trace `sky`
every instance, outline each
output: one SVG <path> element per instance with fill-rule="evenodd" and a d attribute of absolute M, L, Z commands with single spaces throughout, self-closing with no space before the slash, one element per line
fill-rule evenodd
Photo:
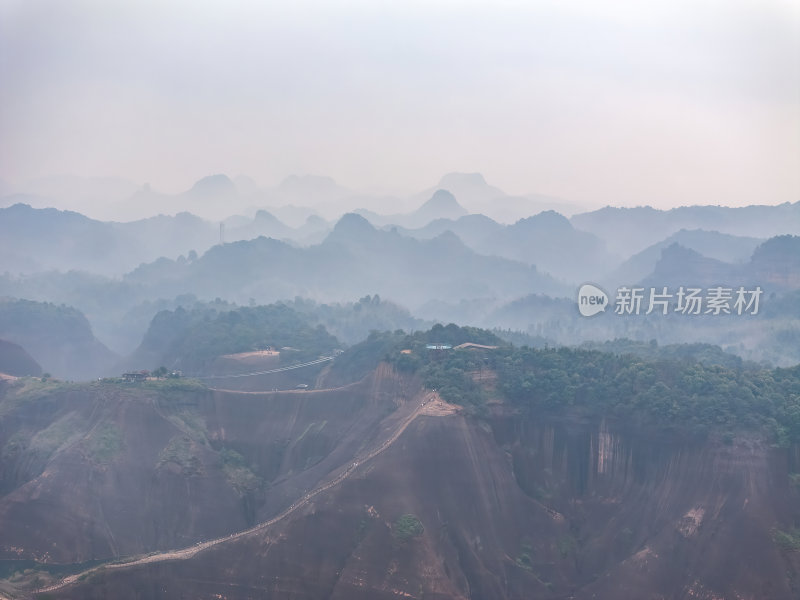
<path fill-rule="evenodd" d="M 203 176 L 215 173 L 246 174 L 268 188 L 291 174 L 327 175 L 351 189 L 401 193 L 430 188 L 445 172 L 480 172 L 491 183 L 512 194 L 540 193 L 587 205 L 773 204 L 800 201 L 800 8 L 790 0 L 709 0 L 469 2 L 201 2 L 0 0 L 0 179 L 22 187 L 28 180 L 54 175 L 119 176 L 170 193 L 182 192 Z"/>

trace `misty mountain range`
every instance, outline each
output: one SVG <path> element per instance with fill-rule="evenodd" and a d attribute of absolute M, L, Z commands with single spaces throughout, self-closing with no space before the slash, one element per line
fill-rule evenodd
<path fill-rule="evenodd" d="M 7 206 L 17 203 L 25 203 L 38 208 L 51 207 L 69 208 L 103 220 L 137 220 L 159 214 L 175 215 L 180 212 L 190 212 L 208 220 L 220 221 L 236 214 L 253 215 L 258 209 L 266 209 L 292 227 L 301 226 L 312 213 L 330 220 L 357 209 L 376 212 L 390 205 L 409 213 L 432 197 L 438 189 L 444 189 L 455 195 L 468 212 L 485 214 L 500 222 L 512 223 L 520 218 L 551 209 L 570 214 L 578 211 L 580 207 L 558 199 L 536 194 L 512 196 L 486 182 L 481 174 L 450 173 L 442 177 L 437 185 L 408 196 L 363 193 L 347 189 L 329 177 L 308 175 L 288 177 L 275 187 L 261 188 L 249 177 L 241 175 L 232 179 L 223 174 L 210 175 L 199 180 L 189 189 L 177 194 L 167 194 L 154 189 L 149 184 L 139 185 L 123 179 L 64 176 L 35 180 L 17 188 L 4 184 L 0 189 L 0 205 Z"/>
<path fill-rule="evenodd" d="M 508 225 L 470 210 L 498 192 L 477 175 L 451 174 L 418 198 L 415 207 L 385 215 L 363 207 L 330 222 L 303 204 L 332 202 L 346 191 L 327 178 L 289 178 L 279 187 L 281 196 L 296 203 L 282 212 L 258 208 L 248 215 L 229 212 L 223 221 L 209 221 L 187 211 L 125 222 L 99 221 L 75 212 L 18 203 L 0 210 L 0 251 L 3 257 L 0 296 L 69 305 L 82 312 L 100 340 L 122 355 L 135 348 L 156 312 L 200 301 L 226 301 L 246 306 L 300 298 L 321 302 L 348 303 L 375 293 L 410 310 L 414 318 L 503 328 L 530 336 L 527 343 L 575 343 L 624 336 L 673 343 L 681 338 L 702 341 L 704 334 L 722 344 L 747 345 L 738 351 L 751 358 L 788 359 L 768 356 L 753 347 L 759 331 L 742 322 L 724 340 L 715 329 L 662 321 L 636 323 L 597 317 L 588 330 L 574 310 L 574 293 L 580 283 L 591 280 L 611 291 L 621 285 L 760 285 L 780 300 L 798 288 L 800 216 L 800 203 L 740 208 L 692 207 L 671 210 L 607 208 L 567 218 L 555 210 L 536 211 Z M 145 206 L 163 206 L 162 202 L 229 208 L 218 200 L 227 195 L 248 198 L 263 197 L 252 180 L 211 175 L 184 194 L 167 198 L 145 188 L 135 192 Z M 103 190 L 114 186 L 104 179 Z M 788 352 L 797 345 L 789 339 Z"/>
<path fill-rule="evenodd" d="M 375 292 L 412 307 L 433 298 L 448 297 L 510 297 L 533 290 L 556 295 L 567 294 L 569 289 L 552 278 L 521 262 L 478 254 L 463 244 L 455 234 L 447 232 L 431 240 L 417 240 L 403 236 L 396 232 L 376 229 L 360 215 L 350 214 L 343 217 L 321 244 L 302 249 L 265 237 L 214 247 L 196 261 L 173 261 L 164 259 L 142 266 L 125 276 L 125 281 L 166 291 L 166 297 L 187 291 L 203 297 L 225 296 L 241 302 L 251 297 L 264 301 L 299 296 L 317 299 L 345 300 Z"/>
<path fill-rule="evenodd" d="M 738 208 L 714 207 L 686 207 L 663 212 L 649 208 L 623 209 L 607 208 L 566 218 L 553 210 L 529 214 L 507 226 L 483 214 L 474 214 L 447 188 L 434 189 L 414 211 L 384 215 L 364 208 L 354 210 L 374 225 L 418 239 L 429 239 L 450 230 L 470 248 L 480 254 L 524 262 L 563 281 L 573 283 L 588 279 L 598 280 L 642 278 L 649 272 L 661 249 L 674 241 L 715 258 L 734 262 L 745 260 L 758 242 L 775 235 L 800 233 L 800 204 Z M 110 275 L 120 275 L 161 257 L 172 259 L 202 253 L 221 241 L 234 242 L 264 236 L 303 246 L 320 244 L 336 224 L 295 203 L 291 210 L 255 209 L 250 216 L 226 216 L 222 232 L 219 224 L 186 212 L 145 218 L 127 222 L 96 221 L 75 212 L 45 208 L 33 209 L 30 204 L 18 203 L 0 210 L 0 247 L 4 256 L 4 270 L 15 274 L 55 269 L 79 269 Z M 204 206 L 229 207 L 222 199 L 229 195 L 245 198 L 256 186 L 245 178 L 230 179 L 221 175 L 204 178 L 179 198 L 166 199 L 153 190 L 138 190 L 136 198 L 153 213 L 181 203 L 202 211 Z M 314 197 L 322 203 L 342 192 L 333 181 L 325 178 L 289 178 L 280 187 L 286 198 L 304 197 L 303 190 L 316 189 Z M 474 201 L 481 189 L 484 200 L 496 191 L 478 175 L 448 174 L 441 181 Z M 32 202 L 31 196 L 5 196 L 4 203 L 22 199 Z M 284 222 L 278 213 L 283 213 L 294 225 Z M 761 234 L 743 236 L 742 231 Z"/>
<path fill-rule="evenodd" d="M 656 240 L 661 240 L 682 229 L 700 229 L 738 236 L 764 238 L 785 234 L 797 234 L 800 227 L 800 202 L 772 206 L 754 205 L 743 207 L 709 206 L 684 206 L 667 210 L 659 210 L 646 206 L 631 208 L 606 207 L 601 209 L 573 216 L 571 220 L 575 227 L 594 234 L 605 240 L 610 251 L 624 256 L 638 252 L 649 246 Z"/>
<path fill-rule="evenodd" d="M 610 273 L 607 274 L 601 279 L 609 285 L 637 283 L 652 273 L 665 248 L 676 244 L 706 257 L 728 263 L 738 264 L 748 262 L 754 251 L 764 240 L 759 238 L 732 235 L 713 231 L 683 229 L 637 253 L 626 260 Z"/>

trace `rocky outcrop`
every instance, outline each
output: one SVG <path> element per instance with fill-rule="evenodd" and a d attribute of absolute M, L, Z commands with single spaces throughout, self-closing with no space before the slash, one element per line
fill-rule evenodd
<path fill-rule="evenodd" d="M 261 522 L 297 504 L 274 524 L 192 554 L 135 566 L 96 571 L 58 592 L 60 598 L 254 597 L 315 599 L 464 598 L 793 598 L 798 564 L 791 545 L 798 503 L 790 474 L 799 455 L 752 439 L 736 439 L 729 444 L 670 431 L 640 430 L 616 421 L 512 415 L 495 406 L 496 414 L 480 419 L 447 411 L 422 410 L 419 384 L 384 366 L 363 382 L 333 390 L 271 394 L 215 392 L 148 401 L 137 394 L 101 401 L 65 397 L 34 410 L 35 403 L 0 422 L 6 448 L 11 431 L 56 431 L 72 422 L 67 407 L 83 415 L 110 410 L 124 437 L 117 458 L 104 462 L 91 452 L 92 425 L 39 466 L 22 460 L 32 445 L 14 460 L 4 459 L 3 482 L 15 481 L 0 499 L 0 521 L 7 558 L 12 546 L 39 560 L 73 561 L 175 547 Z M 247 472 L 232 470 L 225 457 L 232 453 L 241 458 L 236 464 L 268 484 L 256 491 L 248 486 Z M 304 501 L 309 492 L 343 471 L 349 474 Z M 197 444 L 194 463 L 181 453 Z M 202 429 L 204 442 L 191 437 Z"/>

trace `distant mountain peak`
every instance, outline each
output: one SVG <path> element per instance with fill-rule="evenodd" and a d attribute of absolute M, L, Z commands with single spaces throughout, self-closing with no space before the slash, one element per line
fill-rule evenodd
<path fill-rule="evenodd" d="M 702 259 L 705 258 L 702 254 L 677 242 L 673 242 L 662 250 L 661 259 L 663 261 L 682 261 Z"/>
<path fill-rule="evenodd" d="M 203 178 L 199 180 L 194 184 L 189 193 L 197 193 L 205 195 L 232 194 L 237 192 L 236 184 L 225 174 L 215 174 Z"/>
<path fill-rule="evenodd" d="M 462 211 L 463 214 L 466 214 L 466 210 L 460 205 L 453 194 L 449 191 L 445 189 L 438 189 L 420 208 L 419 210 L 428 209 L 444 210 L 447 211 L 453 210 Z"/>
<path fill-rule="evenodd" d="M 357 228 L 365 230 L 374 230 L 374 228 L 367 219 L 360 215 L 352 212 L 343 215 L 336 224 L 335 229 L 348 229 Z"/>
<path fill-rule="evenodd" d="M 271 213 L 265 210 L 261 209 L 256 212 L 254 219 L 255 222 L 264 223 L 280 223 L 280 220 Z"/>
<path fill-rule="evenodd" d="M 446 230 L 432 239 L 430 243 L 436 247 L 463 250 L 467 248 L 459 236 L 450 230 Z"/>
<path fill-rule="evenodd" d="M 446 218 L 447 219 L 456 219 L 469 213 L 465 208 L 458 203 L 455 197 L 450 191 L 443 189 L 439 189 L 418 209 L 413 213 L 413 217 L 419 226 L 424 225 L 436 219 Z"/>
<path fill-rule="evenodd" d="M 334 241 L 358 241 L 370 238 L 376 234 L 377 230 L 371 225 L 369 221 L 359 214 L 353 213 L 347 213 L 340 218 L 329 235 L 327 239 Z"/>
<path fill-rule="evenodd" d="M 465 173 L 453 172 L 444 175 L 439 182 L 439 188 L 449 188 L 467 185 L 472 186 L 479 186 L 483 187 L 488 185 L 481 173 Z"/>
<path fill-rule="evenodd" d="M 752 261 L 756 263 L 763 263 L 768 264 L 771 262 L 775 264 L 788 263 L 792 263 L 796 266 L 800 265 L 800 236 L 787 234 L 773 237 L 765 241 L 756 248 L 752 256 Z"/>
<path fill-rule="evenodd" d="M 533 216 L 521 219 L 514 226 L 532 227 L 536 228 L 543 227 L 572 230 L 573 228 L 569 220 L 564 216 L 553 210 L 546 210 Z"/>

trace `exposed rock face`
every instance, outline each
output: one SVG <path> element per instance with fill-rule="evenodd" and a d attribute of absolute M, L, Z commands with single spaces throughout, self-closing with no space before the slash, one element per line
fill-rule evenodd
<path fill-rule="evenodd" d="M 576 598 L 693 597 L 791 597 L 787 571 L 787 558 L 773 540 L 774 527 L 793 522 L 792 492 L 789 488 L 787 453 L 762 443 L 741 441 L 730 446 L 665 434 L 617 429 L 605 423 L 580 425 L 567 422 L 527 424 L 511 422 L 498 429 L 512 455 L 517 480 L 529 494 L 543 498 L 563 514 L 576 541 L 574 556 Z"/>
<path fill-rule="evenodd" d="M 50 563 L 74 563 L 179 547 L 244 529 L 289 505 L 300 489 L 313 487 L 331 470 L 345 464 L 402 395 L 391 376 L 376 376 L 348 388 L 319 393 L 240 394 L 208 391 L 158 393 L 144 388 L 109 385 L 76 386 L 18 403 L 14 410 L 0 416 L 0 531 L 0 559 L 33 559 Z"/>
<path fill-rule="evenodd" d="M 58 598 L 333 598 L 338 599 L 439 598 L 792 598 L 798 561 L 772 540 L 775 529 L 791 529 L 798 503 L 788 477 L 794 454 L 756 442 L 738 441 L 729 445 L 662 432 L 636 430 L 608 421 L 586 422 L 568 418 L 528 419 L 500 413 L 482 420 L 446 411 L 421 411 L 383 451 L 349 468 L 400 422 L 398 415 L 419 405 L 419 384 L 385 368 L 359 384 L 331 391 L 273 394 L 205 394 L 189 409 L 201 419 L 208 444 L 198 456 L 201 475 L 188 475 L 176 461 L 168 470 L 154 468 L 159 454 L 181 430 L 176 430 L 178 410 L 158 416 L 154 403 L 132 398 L 105 401 L 119 411 L 113 422 L 126 433 L 120 457 L 102 467 L 79 453 L 83 440 L 55 455 L 37 477 L 12 476 L 26 470 L 20 460 L 4 463 L 0 521 L 4 544 L 23 547 L 27 556 L 50 552 L 49 560 L 67 561 L 190 545 L 196 540 L 238 530 L 277 514 L 344 467 L 352 473 L 273 525 L 186 558 L 96 572 L 57 593 Z M 269 486 L 258 494 L 240 494 L 215 461 L 222 446 L 236 451 Z M 53 421 L 53 405 L 25 409 L 14 423 L 32 429 Z M 424 530 L 403 531 L 403 517 L 411 514 Z M 4 445 L 11 427 L 6 415 L 0 431 Z M 71 497 L 90 503 L 82 510 Z M 134 440 L 139 435 L 149 439 L 139 447 Z M 56 496 L 66 488 L 70 498 Z"/>

